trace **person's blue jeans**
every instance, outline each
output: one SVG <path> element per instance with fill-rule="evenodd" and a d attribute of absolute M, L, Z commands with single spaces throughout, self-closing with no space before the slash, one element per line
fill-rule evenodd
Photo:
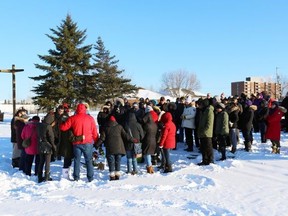
<path fill-rule="evenodd" d="M 147 154 L 143 155 L 144 159 L 146 162 L 147 167 L 152 166 L 151 155 L 150 154 Z"/>
<path fill-rule="evenodd" d="M 165 159 L 166 165 L 166 166 L 171 165 L 172 165 L 172 163 L 170 159 L 170 149 L 164 149 L 163 147 L 163 155 Z"/>
<path fill-rule="evenodd" d="M 109 168 L 110 175 L 111 173 L 112 175 L 116 172 L 120 172 L 120 168 L 122 155 L 120 154 L 110 154 L 112 155 L 107 155 L 107 160 Z"/>
<path fill-rule="evenodd" d="M 88 143 L 86 144 L 81 144 L 73 145 L 74 159 L 74 171 L 73 176 L 76 181 L 80 179 L 80 166 L 81 156 L 83 152 L 85 163 L 87 171 L 87 178 L 90 183 L 93 180 L 94 172 L 92 160 L 93 144 Z"/>
<path fill-rule="evenodd" d="M 132 172 L 132 167 L 133 165 L 133 170 L 134 172 L 138 172 L 137 167 L 138 163 L 137 165 L 137 160 L 135 156 L 134 151 L 128 150 L 126 151 L 127 163 L 127 172 L 130 173 Z"/>
<path fill-rule="evenodd" d="M 231 143 L 233 148 L 234 146 L 235 150 L 237 149 L 238 139 L 238 133 L 239 133 L 237 128 L 230 128 L 229 132 L 230 140 Z"/>

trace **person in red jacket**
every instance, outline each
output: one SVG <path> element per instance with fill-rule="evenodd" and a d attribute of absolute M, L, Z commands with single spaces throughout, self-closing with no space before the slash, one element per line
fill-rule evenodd
<path fill-rule="evenodd" d="M 270 139 L 270 140 L 272 143 L 272 153 L 280 154 L 280 144 L 281 124 L 281 120 L 284 115 L 287 111 L 284 107 L 279 106 L 278 102 L 277 101 L 273 101 L 270 110 L 269 108 L 269 113 L 266 119 L 267 122 L 266 139 Z"/>
<path fill-rule="evenodd" d="M 175 138 L 176 134 L 176 127 L 172 120 L 172 116 L 171 113 L 168 112 L 164 113 L 160 120 L 162 121 L 164 125 L 162 130 L 161 137 L 159 145 L 159 147 L 163 149 L 163 153 L 165 164 L 164 169 L 164 173 L 171 172 L 172 172 L 172 163 L 170 159 L 170 150 L 175 148 L 176 142 Z"/>
<path fill-rule="evenodd" d="M 95 121 L 93 117 L 86 113 L 86 108 L 85 104 L 81 103 L 82 104 L 78 104 L 75 115 L 70 117 L 64 122 L 60 126 L 60 130 L 65 131 L 71 129 L 75 137 L 75 141 L 73 141 L 74 163 L 74 168 L 73 177 L 76 182 L 80 179 L 80 161 L 82 153 L 83 153 L 85 159 L 85 163 L 87 168 L 87 177 L 89 182 L 93 181 L 94 176 L 93 163 L 92 164 L 93 158 L 93 144 L 98 141 L 98 134 Z"/>

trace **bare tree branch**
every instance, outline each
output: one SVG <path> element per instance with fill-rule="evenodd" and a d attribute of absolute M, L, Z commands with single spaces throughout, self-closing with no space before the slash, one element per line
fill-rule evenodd
<path fill-rule="evenodd" d="M 197 75 L 193 73 L 189 73 L 188 71 L 179 69 L 181 70 L 179 70 L 165 73 L 162 75 L 162 88 L 170 92 L 172 96 L 177 97 L 184 96 L 179 94 L 181 94 L 182 90 L 189 93 L 185 93 L 187 94 L 193 94 L 193 91 L 200 89 L 200 83 L 198 79 L 197 81 Z"/>

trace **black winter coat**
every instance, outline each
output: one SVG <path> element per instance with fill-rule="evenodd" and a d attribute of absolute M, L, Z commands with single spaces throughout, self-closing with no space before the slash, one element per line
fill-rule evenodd
<path fill-rule="evenodd" d="M 57 150 L 56 149 L 56 146 L 54 142 L 55 138 L 54 137 L 54 133 L 52 128 L 51 125 L 50 125 L 46 123 L 37 123 L 38 129 L 38 139 L 41 140 L 41 139 L 45 141 L 49 141 L 47 142 L 50 143 L 51 146 L 53 151 Z"/>
<path fill-rule="evenodd" d="M 16 138 L 18 150 L 19 148 L 20 150 L 25 149 L 22 146 L 23 138 L 22 140 L 21 134 L 23 129 L 25 125 L 23 118 L 21 118 L 15 117 L 14 120 L 14 125 L 16 132 Z"/>
<path fill-rule="evenodd" d="M 253 105 L 249 107 L 247 107 L 242 111 L 244 112 L 240 115 L 239 122 L 239 128 L 243 131 L 251 131 L 253 124 L 252 125 L 253 121 L 255 108 L 253 107 L 257 107 Z"/>
<path fill-rule="evenodd" d="M 125 131 L 134 138 L 141 142 L 144 137 L 144 134 L 143 129 L 140 123 L 137 122 L 137 120 L 136 116 L 134 112 L 129 112 L 127 122 L 125 126 Z M 125 149 L 128 150 L 133 150 L 133 143 L 128 141 L 126 141 L 125 144 Z M 131 135 L 130 133 L 131 131 Z"/>
<path fill-rule="evenodd" d="M 10 127 L 11 129 L 11 142 L 13 143 L 17 143 L 16 134 L 16 129 L 14 125 L 14 123 L 15 117 L 13 117 L 11 121 Z"/>
<path fill-rule="evenodd" d="M 240 109 L 238 105 L 234 105 L 234 103 L 231 107 L 230 106 L 228 110 L 229 118 L 229 128 L 238 128 L 239 115 Z"/>
<path fill-rule="evenodd" d="M 106 156 L 120 154 L 124 156 L 126 153 L 124 143 L 124 141 L 128 141 L 132 142 L 133 138 L 128 134 L 126 132 L 122 126 L 115 121 L 108 121 L 107 126 L 101 133 L 99 138 L 96 144 L 96 147 L 100 146 L 103 142 L 106 149 Z"/>
<path fill-rule="evenodd" d="M 154 122 L 150 113 L 146 113 L 143 119 L 144 123 L 143 121 L 144 138 L 142 142 L 142 151 L 144 155 L 147 154 L 153 155 L 155 153 L 156 147 L 156 138 L 158 127 L 157 129 L 157 124 Z"/>

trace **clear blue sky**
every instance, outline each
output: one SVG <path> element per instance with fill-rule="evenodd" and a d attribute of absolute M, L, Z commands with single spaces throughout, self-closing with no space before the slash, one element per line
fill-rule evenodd
<path fill-rule="evenodd" d="M 50 28 L 56 29 L 62 22 L 68 13 L 72 16 L 73 21 L 77 22 L 79 29 L 87 31 L 87 38 L 85 44 L 95 44 L 98 36 L 102 38 L 106 47 L 119 61 L 119 67 L 125 70 L 125 76 L 132 79 L 132 83 L 147 88 L 156 90 L 160 89 L 162 74 L 180 69 L 195 73 L 201 84 L 200 92 L 205 93 L 209 92 L 213 95 L 219 95 L 222 91 L 227 95 L 231 94 L 231 82 L 245 80 L 246 77 L 253 76 L 275 77 L 277 66 L 279 74 L 287 75 L 288 67 L 288 0 L 282 0 L 183 0 L 179 1 L 173 0 L 149 0 L 143 1 L 127 0 L 119 1 L 81 0 L 51 0 L 47 1 L 31 0 L 20 1 L 16 0 L 5 1 L 1 0 L 0 23 L 1 34 L 0 47 L 0 69 L 8 69 L 13 63 L 18 68 L 24 68 L 24 72 L 16 74 L 17 88 L 17 100 L 26 99 L 34 94 L 29 91 L 37 84 L 27 77 L 35 76 L 44 73 L 34 68 L 35 63 L 45 64 L 36 55 L 47 55 L 49 49 L 55 48 L 51 41 L 45 34 L 51 34 Z M 12 98 L 11 74 L 0 73 L 0 100 Z"/>

